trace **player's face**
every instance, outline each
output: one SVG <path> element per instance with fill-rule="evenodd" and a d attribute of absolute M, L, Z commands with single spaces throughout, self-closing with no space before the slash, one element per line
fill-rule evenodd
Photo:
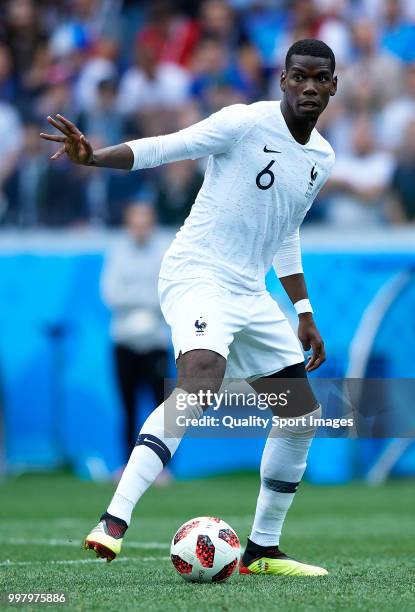
<path fill-rule="evenodd" d="M 290 65 L 287 71 L 283 71 L 280 84 L 286 100 L 294 115 L 301 120 L 307 118 L 316 120 L 326 107 L 330 97 L 336 93 L 337 83 L 337 78 L 332 75 L 330 67 L 330 60 L 327 58 L 319 58 L 311 56 L 293 55 L 290 59 Z"/>

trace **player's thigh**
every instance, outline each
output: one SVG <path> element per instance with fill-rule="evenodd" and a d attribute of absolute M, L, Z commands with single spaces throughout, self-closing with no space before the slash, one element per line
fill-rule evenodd
<path fill-rule="evenodd" d="M 228 362 L 227 377 L 242 378 L 251 381 L 274 373 L 294 364 L 305 361 L 299 340 L 278 305 L 269 295 L 265 294 L 255 299 L 250 300 L 250 318 L 249 323 L 236 337 L 231 347 Z"/>
<path fill-rule="evenodd" d="M 179 375 L 179 380 L 193 387 L 199 378 L 199 386 L 203 389 L 203 379 L 211 380 L 216 377 L 222 379 L 229 350 L 235 334 L 243 327 L 245 320 L 240 312 L 234 306 L 227 291 L 210 282 L 202 281 L 183 281 L 177 282 L 161 281 L 159 285 L 160 304 L 166 320 L 171 327 L 172 337 Z"/>
<path fill-rule="evenodd" d="M 195 393 L 209 390 L 217 393 L 222 383 L 226 367 L 226 359 L 220 354 L 210 350 L 202 349 L 195 349 L 179 355 L 177 361 L 177 386 L 182 389 L 190 393 Z"/>

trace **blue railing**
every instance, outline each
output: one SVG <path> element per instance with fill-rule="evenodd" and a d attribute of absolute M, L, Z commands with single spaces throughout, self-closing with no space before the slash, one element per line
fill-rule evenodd
<path fill-rule="evenodd" d="M 6 428 L 7 462 L 10 470 L 71 464 L 80 475 L 111 472 L 119 467 L 122 459 L 121 439 L 122 417 L 112 372 L 111 347 L 108 332 L 110 314 L 101 302 L 98 285 L 108 236 L 76 237 L 54 235 L 43 237 L 6 236 L 0 238 L 0 377 Z M 304 235 L 304 268 L 319 327 L 326 342 L 328 361 L 317 374 L 326 377 L 343 377 L 348 370 L 350 346 L 365 310 L 388 280 L 400 272 L 415 268 L 415 232 L 383 233 L 361 237 L 361 242 L 342 236 L 337 238 L 314 231 Z M 366 367 L 366 375 L 373 377 L 414 377 L 415 327 L 415 282 L 410 282 L 389 307 L 376 334 Z M 186 440 L 176 457 L 173 467 L 178 476 L 186 477 L 258 466 L 262 443 L 258 440 Z M 346 481 L 366 470 L 377 454 L 382 442 L 359 443 L 341 440 L 315 440 L 310 457 L 308 475 L 310 479 L 322 482 Z M 292 318 L 292 311 L 274 274 L 270 273 L 267 280 L 269 288 Z M 415 473 L 415 453 L 410 449 L 397 467 L 408 473 Z M 151 409 L 151 399 L 143 391 L 147 410 Z"/>

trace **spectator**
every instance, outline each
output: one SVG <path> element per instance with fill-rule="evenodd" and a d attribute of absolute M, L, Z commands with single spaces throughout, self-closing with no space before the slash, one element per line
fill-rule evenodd
<path fill-rule="evenodd" d="M 404 62 L 415 62 L 415 24 L 406 19 L 403 13 L 403 5 L 402 0 L 385 0 L 384 5 L 384 20 L 380 35 L 381 47 L 396 56 Z"/>
<path fill-rule="evenodd" d="M 34 0 L 6 0 L 2 5 L 6 4 L 5 19 L 5 41 L 12 54 L 14 67 L 18 78 L 21 78 L 31 66 L 35 52 L 38 47 L 46 38 L 46 34 L 41 23 L 40 13 L 37 9 Z"/>
<path fill-rule="evenodd" d="M 60 68 L 61 76 L 65 72 L 64 67 L 53 66 L 53 58 L 47 43 L 43 42 L 35 50 L 31 66 L 22 76 L 16 98 L 16 102 L 21 112 L 30 115 L 33 111 L 33 107 L 37 105 L 40 96 L 53 80 L 56 80 L 56 76 Z"/>
<path fill-rule="evenodd" d="M 23 141 L 23 132 L 21 122 L 19 115 L 13 106 L 5 102 L 0 101 L 0 132 L 1 136 L 0 141 L 0 189 L 3 182 L 10 174 L 14 169 Z"/>
<path fill-rule="evenodd" d="M 389 101 L 402 92 L 403 79 L 402 68 L 398 59 L 387 53 L 378 51 L 377 36 L 373 22 L 366 19 L 358 19 L 353 26 L 353 32 L 356 60 L 347 68 L 339 81 L 339 96 L 346 108 L 361 112 L 373 112 L 382 109 Z"/>
<path fill-rule="evenodd" d="M 291 35 L 292 41 L 305 38 L 312 38 L 316 37 L 318 24 L 317 8 L 314 0 L 294 0 L 292 3 L 292 12 L 291 16 L 292 20 L 291 29 L 292 33 Z"/>
<path fill-rule="evenodd" d="M 316 7 L 313 0 L 294 0 L 290 5 L 290 11 L 288 15 L 288 27 L 286 27 L 275 57 L 275 64 L 279 67 L 283 67 L 286 51 L 296 40 L 307 38 L 316 38 L 318 24 Z"/>
<path fill-rule="evenodd" d="M 336 58 L 336 64 L 338 69 L 344 68 L 351 59 L 351 40 L 350 31 L 345 19 L 346 5 L 346 0 L 317 0 L 317 6 L 319 10 L 319 23 L 316 34 L 316 37 L 322 40 L 332 48 Z"/>
<path fill-rule="evenodd" d="M 403 140 L 408 124 L 415 120 L 415 62 L 405 67 L 405 93 L 390 102 L 386 107 L 380 116 L 379 125 L 379 144 L 384 148 L 395 152 Z"/>
<path fill-rule="evenodd" d="M 262 68 L 260 55 L 255 46 L 248 42 L 245 42 L 239 47 L 237 59 L 237 67 L 244 81 L 249 102 L 253 102 L 264 97 L 266 90 L 266 82 L 265 73 Z"/>
<path fill-rule="evenodd" d="M 374 146 L 373 127 L 368 116 L 357 119 L 354 128 L 354 150 L 351 155 L 338 155 L 332 173 L 326 186 L 326 193 L 330 193 L 327 210 L 327 220 L 333 224 L 364 227 L 379 224 L 386 220 L 385 205 L 385 198 L 394 169 L 394 159 L 389 153 L 377 151 Z"/>
<path fill-rule="evenodd" d="M 161 180 L 156 200 L 156 206 L 160 222 L 163 226 L 169 226 L 176 228 L 182 225 L 187 217 L 195 200 L 203 181 L 203 174 L 199 171 L 195 162 L 191 160 L 185 160 L 168 165 L 164 174 Z"/>
<path fill-rule="evenodd" d="M 287 14 L 278 7 L 272 5 L 267 0 L 263 0 L 254 3 L 254 7 L 242 14 L 242 23 L 243 31 L 251 43 L 257 50 L 261 58 L 262 65 L 265 70 L 269 71 L 273 70 L 278 50 L 283 47 L 283 42 L 287 25 Z"/>
<path fill-rule="evenodd" d="M 54 54 L 60 57 L 68 57 L 80 51 L 84 53 L 93 47 L 101 38 L 105 40 L 121 38 L 119 14 L 121 3 L 116 0 L 107 0 L 103 2 L 99 0 L 72 0 L 69 11 L 65 11 L 64 18 L 53 30 L 50 42 Z"/>
<path fill-rule="evenodd" d="M 75 110 L 73 100 L 73 92 L 71 88 L 71 84 L 67 74 L 65 72 L 61 73 L 57 72 L 49 75 L 49 84 L 43 89 L 43 93 L 38 98 L 33 110 L 39 120 L 44 122 L 45 126 L 48 125 L 45 119 L 48 115 L 54 115 L 60 113 L 66 116 L 73 117 Z"/>
<path fill-rule="evenodd" d="M 390 215 L 391 221 L 396 223 L 415 222 L 415 121 L 413 121 L 406 126 L 405 134 L 398 152 L 397 166 L 393 175 L 391 193 L 392 197 L 391 202 Z"/>
<path fill-rule="evenodd" d="M 196 44 L 200 36 L 198 24 L 194 21 L 176 13 L 173 10 L 172 2 L 168 0 L 156 0 L 151 3 L 149 23 L 144 26 L 137 37 L 138 47 L 151 47 L 154 51 L 158 63 L 172 63 L 187 67 L 190 61 Z"/>
<path fill-rule="evenodd" d="M 115 105 L 117 93 L 117 81 L 111 79 L 104 79 L 97 83 L 95 104 L 87 110 L 80 114 L 77 122 L 79 127 L 83 132 L 88 134 L 91 139 L 98 139 L 102 144 L 102 146 L 108 146 L 116 144 L 123 140 L 124 128 L 124 121 L 120 113 L 115 109 Z"/>
<path fill-rule="evenodd" d="M 67 167 L 65 163 L 51 164 L 43 143 L 39 138 L 40 126 L 36 123 L 30 123 L 25 126 L 24 133 L 24 146 L 13 171 L 4 184 L 4 191 L 8 205 L 4 216 L 3 223 L 25 227 L 32 227 L 39 225 L 52 227 L 79 224 L 86 220 L 86 197 L 84 185 L 77 168 Z"/>
<path fill-rule="evenodd" d="M 239 70 L 236 64 L 232 62 L 226 46 L 217 39 L 207 38 L 200 42 L 196 51 L 193 66 L 194 77 L 191 87 L 191 94 L 197 98 L 205 114 L 209 114 L 218 110 L 222 107 L 237 102 L 245 102 L 249 88 L 248 81 Z"/>
<path fill-rule="evenodd" d="M 126 115 L 147 109 L 168 108 L 174 108 L 181 105 L 188 98 L 190 82 L 189 74 L 185 69 L 171 63 L 157 63 L 157 51 L 150 46 L 142 46 L 137 54 L 137 63 L 126 71 L 121 80 L 118 101 L 118 107 L 121 112 Z"/>
<path fill-rule="evenodd" d="M 81 69 L 75 89 L 75 99 L 77 107 L 80 111 L 88 111 L 93 112 L 97 104 L 98 98 L 98 88 L 100 83 L 105 80 L 115 80 L 117 76 L 116 62 L 118 47 L 115 41 L 102 39 L 97 42 L 92 56 L 86 60 Z"/>
<path fill-rule="evenodd" d="M 154 395 L 154 402 L 162 403 L 164 399 L 164 378 L 166 374 L 166 366 L 168 339 L 167 328 L 161 313 L 157 293 L 157 279 L 162 257 L 171 239 L 171 235 L 157 228 L 154 210 L 147 202 L 132 202 L 125 211 L 125 234 L 119 243 L 110 254 L 106 262 L 102 277 L 102 293 L 104 301 L 112 311 L 112 324 L 111 328 L 114 345 L 114 355 L 118 382 L 125 415 L 125 453 L 127 458 L 136 442 L 136 433 L 139 429 L 136 424 L 136 393 L 140 385 L 149 385 Z"/>
<path fill-rule="evenodd" d="M 227 46 L 228 50 L 232 51 L 235 50 L 241 41 L 241 35 L 239 25 L 236 19 L 236 15 L 228 3 L 223 0 L 204 0 L 201 5 L 200 10 L 200 24 L 202 36 L 212 38 L 222 42 L 222 44 Z"/>
<path fill-rule="evenodd" d="M 415 3 L 404 0 L 211 0 L 189 1 L 160 0 L 137 2 L 130 0 L 3 0 L 4 9 L 0 16 L 0 183 L 6 181 L 9 194 L 13 182 L 7 179 L 20 175 L 14 164 L 29 157 L 19 157 L 22 140 L 21 123 L 34 119 L 44 123 L 46 115 L 60 113 L 72 117 L 98 146 L 176 131 L 201 119 L 223 106 L 280 97 L 280 74 L 287 47 L 292 40 L 303 37 L 316 37 L 324 40 L 335 50 L 340 89 L 320 121 L 317 128 L 330 140 L 340 160 L 356 158 L 354 136 L 360 115 L 368 115 L 375 128 L 377 146 L 399 156 L 399 165 L 403 164 L 401 146 L 409 125 L 415 118 Z M 80 194 L 80 208 L 72 215 L 60 210 L 61 201 L 54 205 L 52 190 L 47 191 L 49 199 L 39 215 L 31 218 L 47 224 L 85 222 L 101 225 L 120 225 L 126 201 L 144 196 L 158 203 L 163 224 L 181 223 L 191 200 L 193 172 L 184 164 L 177 166 L 177 180 L 164 167 L 129 175 L 108 171 L 72 170 L 63 165 L 56 166 L 50 176 L 61 179 L 68 189 Z M 27 216 L 11 215 L 9 222 L 29 223 Z M 202 168 L 206 160 L 198 160 L 197 167 Z"/>
<path fill-rule="evenodd" d="M 11 103 L 16 95 L 16 82 L 12 75 L 12 67 L 13 67 L 11 54 L 7 46 L 0 43 L 0 99 Z"/>
<path fill-rule="evenodd" d="M 183 129 L 192 125 L 203 119 L 201 112 L 200 106 L 195 99 L 191 99 L 184 105 L 177 110 L 176 117 L 176 121 L 177 129 Z"/>

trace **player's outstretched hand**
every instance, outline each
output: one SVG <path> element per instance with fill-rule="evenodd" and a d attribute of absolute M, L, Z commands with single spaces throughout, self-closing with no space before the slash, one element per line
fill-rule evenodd
<path fill-rule="evenodd" d="M 300 315 L 299 319 L 298 336 L 305 351 L 312 349 L 312 355 L 308 357 L 308 362 L 305 368 L 307 372 L 315 370 L 321 366 L 326 361 L 326 354 L 323 340 L 316 326 L 313 318 L 311 314 L 307 314 L 305 315 Z"/>
<path fill-rule="evenodd" d="M 41 138 L 54 142 L 61 143 L 61 147 L 51 156 L 50 160 L 55 160 L 65 154 L 75 163 L 85 165 L 90 165 L 93 159 L 93 150 L 90 143 L 76 126 L 76 125 L 58 113 L 55 118 L 48 116 L 46 121 L 62 133 L 53 135 L 43 133 L 39 134 Z"/>

